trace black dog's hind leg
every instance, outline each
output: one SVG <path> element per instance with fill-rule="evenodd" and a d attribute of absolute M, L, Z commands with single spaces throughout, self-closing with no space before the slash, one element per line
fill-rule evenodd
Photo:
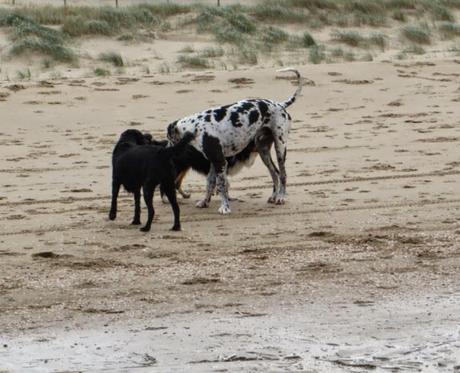
<path fill-rule="evenodd" d="M 134 192 L 134 197 L 135 207 L 133 220 L 131 224 L 134 225 L 139 225 L 141 224 L 140 217 L 140 189 Z"/>
<path fill-rule="evenodd" d="M 143 226 L 140 230 L 144 232 L 148 232 L 150 230 L 151 226 L 154 216 L 155 212 L 153 206 L 153 198 L 155 187 L 157 185 L 155 185 L 151 183 L 146 183 L 143 187 L 143 192 L 144 200 L 146 204 L 148 211 L 148 216 L 147 221 L 144 227 Z"/>
<path fill-rule="evenodd" d="M 109 219 L 111 220 L 115 220 L 117 213 L 117 200 L 119 192 L 120 186 L 120 184 L 116 181 L 114 180 L 112 183 L 112 193 L 111 208 L 109 214 Z"/>

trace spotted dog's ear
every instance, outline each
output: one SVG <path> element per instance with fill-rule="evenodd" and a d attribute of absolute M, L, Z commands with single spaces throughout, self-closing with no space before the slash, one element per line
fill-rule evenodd
<path fill-rule="evenodd" d="M 177 136 L 178 138 L 179 132 L 177 126 L 177 121 L 170 123 L 167 128 L 167 136 L 169 140 L 174 140 Z"/>

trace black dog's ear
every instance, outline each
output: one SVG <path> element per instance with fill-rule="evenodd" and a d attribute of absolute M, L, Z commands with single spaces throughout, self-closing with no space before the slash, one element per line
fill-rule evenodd
<path fill-rule="evenodd" d="M 147 133 L 144 133 L 143 135 L 145 143 L 147 144 L 151 144 L 153 142 L 153 138 L 151 134 Z"/>
<path fill-rule="evenodd" d="M 154 140 L 153 139 L 151 144 L 156 146 L 167 147 L 168 143 L 169 143 L 168 140 L 162 140 L 160 141 Z"/>

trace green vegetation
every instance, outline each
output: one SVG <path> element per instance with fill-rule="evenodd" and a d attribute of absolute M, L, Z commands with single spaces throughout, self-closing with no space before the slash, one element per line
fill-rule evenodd
<path fill-rule="evenodd" d="M 94 69 L 94 74 L 97 76 L 103 77 L 111 75 L 110 71 L 106 69 L 99 67 L 98 67 Z"/>
<path fill-rule="evenodd" d="M 312 47 L 312 46 L 316 45 L 316 43 L 314 39 L 309 32 L 305 31 L 302 36 L 302 43 L 303 47 L 308 48 Z"/>
<path fill-rule="evenodd" d="M 431 32 L 428 25 L 409 25 L 402 28 L 402 33 L 405 38 L 412 42 L 419 44 L 431 44 Z"/>
<path fill-rule="evenodd" d="M 108 52 L 104 53 L 99 54 L 99 60 L 110 63 L 117 67 L 122 67 L 124 66 L 124 62 L 122 57 L 119 53 L 115 52 Z"/>
<path fill-rule="evenodd" d="M 324 51 L 325 47 L 320 45 L 316 45 L 311 48 L 310 47 L 309 56 L 309 61 L 314 64 L 319 64 L 325 60 L 326 59 L 326 55 Z"/>
<path fill-rule="evenodd" d="M 12 28 L 12 37 L 13 42 L 10 51 L 11 55 L 22 55 L 33 52 L 48 56 L 58 61 L 65 62 L 72 62 L 76 60 L 76 56 L 74 55 L 73 51 L 65 46 L 67 40 L 64 34 L 48 27 L 43 26 L 28 18 L 14 14 L 10 14 L 1 20 L 0 24 L 8 26 Z"/>
<path fill-rule="evenodd" d="M 214 48 L 212 47 L 208 47 L 198 52 L 199 56 L 203 58 L 216 58 L 224 56 L 225 52 L 223 48 L 218 47 Z"/>
<path fill-rule="evenodd" d="M 443 38 L 447 39 L 460 36 L 460 24 L 458 24 L 450 22 L 440 22 L 438 26 L 438 29 L 440 33 Z"/>
<path fill-rule="evenodd" d="M 386 36 L 380 33 L 374 33 L 366 37 L 355 31 L 346 31 L 338 30 L 333 32 L 332 37 L 334 41 L 346 44 L 353 47 L 370 48 L 368 47 L 376 46 L 383 50 L 385 49 L 387 42 Z"/>
<path fill-rule="evenodd" d="M 211 66 L 207 59 L 198 56 L 180 55 L 177 61 L 181 66 L 186 68 L 201 69 L 205 69 L 210 67 Z"/>
<path fill-rule="evenodd" d="M 415 44 L 404 49 L 402 52 L 408 54 L 422 55 L 426 53 L 426 52 L 423 47 Z"/>
<path fill-rule="evenodd" d="M 195 51 L 192 47 L 184 47 L 177 61 L 181 67 L 202 68 L 213 66 L 208 59 L 215 58 L 216 67 L 225 62 L 221 59 L 226 51 L 233 50 L 230 54 L 236 64 L 257 64 L 260 55 L 267 54 L 275 59 L 280 50 L 295 50 L 314 64 L 336 58 L 352 61 L 360 59 L 364 55 L 353 48 L 386 50 L 389 39 L 384 33 L 370 32 L 366 35 L 346 28 L 353 27 L 376 27 L 391 26 L 396 21 L 401 23 L 401 33 L 408 46 L 403 54 L 420 54 L 424 48 L 415 46 L 430 44 L 433 37 L 454 38 L 460 36 L 460 24 L 456 23 L 455 15 L 460 9 L 460 0 L 266 0 L 256 5 L 208 6 L 198 4 L 182 5 L 172 3 L 130 5 L 118 8 L 110 6 L 97 7 L 85 6 L 29 6 L 0 9 L 0 27 L 7 27 L 12 41 L 10 52 L 13 56 L 39 52 L 45 58 L 43 66 L 52 66 L 56 62 L 74 63 L 77 59 L 69 44 L 75 38 L 91 36 L 113 37 L 120 41 L 133 42 L 152 39 L 172 30 L 188 30 L 211 35 L 214 40 L 226 46 Z M 337 46 L 331 50 L 319 45 L 310 32 L 327 26 L 339 28 L 332 35 L 332 40 L 352 48 L 348 51 Z M 117 67 L 123 67 L 125 63 L 118 53 L 105 53 L 98 58 Z M 296 24 L 296 34 L 289 33 L 286 26 Z M 366 58 L 372 58 L 372 54 L 368 53 Z M 307 52 L 300 49 L 308 48 Z"/>

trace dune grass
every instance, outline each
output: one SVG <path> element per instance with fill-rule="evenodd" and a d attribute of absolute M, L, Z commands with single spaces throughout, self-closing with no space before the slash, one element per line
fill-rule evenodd
<path fill-rule="evenodd" d="M 12 33 L 11 37 L 13 41 L 10 51 L 10 55 L 23 55 L 29 53 L 38 53 L 52 58 L 61 62 L 75 62 L 76 56 L 72 50 L 65 45 L 67 41 L 66 36 L 61 32 L 39 24 L 31 19 L 15 14 L 10 14 L 2 20 L 4 24 L 12 28 Z"/>
<path fill-rule="evenodd" d="M 107 69 L 100 67 L 96 67 L 98 68 L 95 68 L 93 72 L 94 72 L 95 75 L 101 77 L 105 77 L 111 75 L 110 71 Z"/>
<path fill-rule="evenodd" d="M 186 55 L 180 55 L 177 61 L 183 68 L 200 69 L 205 69 L 211 67 L 211 65 L 207 59 L 199 56 L 193 55 L 194 56 Z"/>
<path fill-rule="evenodd" d="M 332 39 L 337 42 L 345 44 L 353 47 L 368 48 L 375 46 L 383 50 L 384 50 L 387 44 L 387 38 L 384 34 L 380 33 L 373 33 L 368 36 L 365 36 L 360 33 L 356 31 L 349 31 L 337 30 L 332 33 Z"/>
<path fill-rule="evenodd" d="M 456 23 L 448 22 L 441 22 L 438 24 L 438 28 L 439 32 L 444 39 L 449 39 L 460 36 L 460 24 Z"/>
<path fill-rule="evenodd" d="M 122 67 L 124 66 L 124 62 L 122 56 L 117 52 L 109 51 L 111 52 L 105 52 L 100 54 L 99 56 L 99 60 L 110 63 L 114 66 L 117 67 Z"/>
<path fill-rule="evenodd" d="M 408 25 L 402 28 L 401 32 L 404 37 L 410 41 L 414 43 L 421 44 L 431 44 L 431 31 L 428 25 L 424 24 L 425 25 Z"/>
<path fill-rule="evenodd" d="M 351 60 L 360 58 L 360 52 L 343 50 L 340 46 L 330 50 L 318 45 L 310 31 L 329 26 L 345 28 L 352 27 L 375 27 L 392 26 L 395 21 L 401 22 L 401 34 L 412 46 L 430 44 L 433 37 L 439 35 L 445 39 L 454 38 L 460 35 L 460 25 L 456 23 L 455 14 L 460 8 L 460 0 L 266 0 L 256 5 L 208 6 L 198 4 L 184 5 L 172 3 L 128 5 L 118 8 L 110 6 L 97 7 L 85 6 L 20 6 L 14 9 L 0 8 L 0 27 L 8 27 L 13 43 L 10 49 L 12 55 L 21 55 L 32 52 L 41 54 L 53 61 L 74 62 L 78 58 L 69 46 L 73 38 L 92 36 L 115 37 L 119 40 L 129 42 L 140 41 L 145 33 L 154 37 L 170 31 L 184 28 L 211 35 L 218 44 L 231 44 L 224 47 L 226 51 L 233 50 L 230 54 L 241 64 L 257 64 L 261 55 L 275 56 L 278 50 L 308 48 L 308 60 L 313 63 L 319 63 L 331 57 Z M 389 40 L 384 33 L 377 32 L 364 34 L 348 29 L 343 29 L 332 34 L 332 41 L 354 48 L 369 49 L 373 48 L 386 49 Z M 207 59 L 216 58 L 218 63 L 223 63 L 221 57 L 226 54 L 222 47 L 198 51 L 181 51 L 177 63 L 183 67 L 204 68 L 214 65 Z M 122 67 L 124 62 L 120 55 L 112 55 L 98 58 L 117 67 Z M 291 34 L 286 31 L 288 25 L 296 24 L 304 33 Z M 409 22 L 420 22 L 416 26 Z"/>

